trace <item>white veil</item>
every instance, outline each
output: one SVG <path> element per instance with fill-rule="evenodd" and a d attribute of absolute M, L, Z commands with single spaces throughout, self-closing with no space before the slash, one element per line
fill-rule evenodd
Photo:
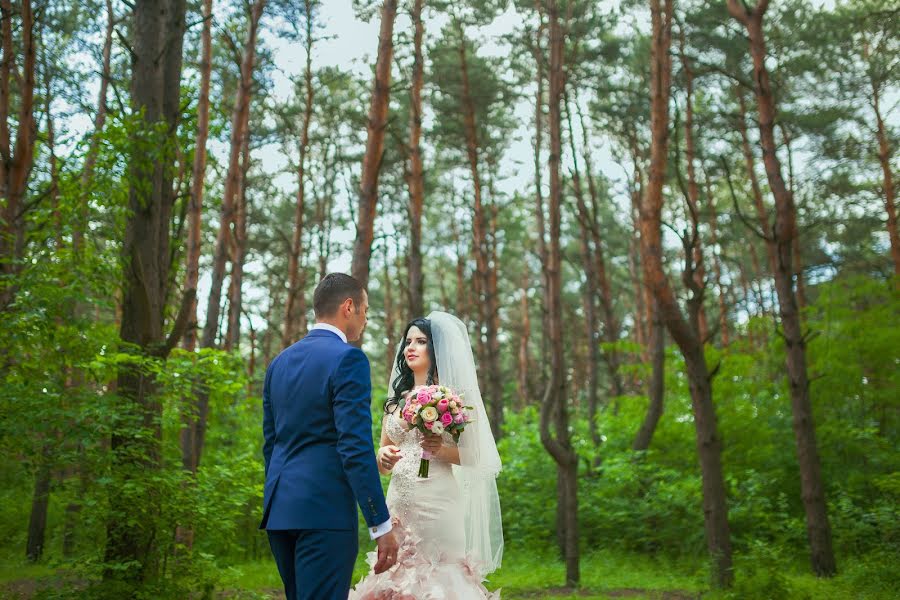
<path fill-rule="evenodd" d="M 434 311 L 426 317 L 430 321 L 439 383 L 462 395 L 465 405 L 474 407 L 470 412 L 473 419 L 459 437 L 460 465 L 452 467 L 459 486 L 463 505 L 467 556 L 482 575 L 492 572 L 500 566 L 504 547 L 499 497 L 496 484 L 496 478 L 501 469 L 501 463 L 480 392 L 472 349 L 466 327 L 458 318 L 445 312 Z"/>

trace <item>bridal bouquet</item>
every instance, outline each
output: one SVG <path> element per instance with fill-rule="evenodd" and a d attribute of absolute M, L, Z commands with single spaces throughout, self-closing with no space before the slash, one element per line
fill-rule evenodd
<path fill-rule="evenodd" d="M 417 429 L 426 435 L 439 435 L 445 432 L 450 433 L 457 442 L 467 423 L 472 420 L 466 411 L 474 408 L 465 405 L 460 395 L 445 386 L 431 385 L 416 387 L 408 393 L 402 412 L 402 418 L 413 428 Z M 428 477 L 430 453 L 425 451 L 420 462 L 419 477 Z"/>

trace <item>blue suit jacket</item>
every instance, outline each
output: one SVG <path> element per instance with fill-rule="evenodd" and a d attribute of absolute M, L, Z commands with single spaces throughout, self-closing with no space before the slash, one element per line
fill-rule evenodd
<path fill-rule="evenodd" d="M 264 417 L 263 421 L 265 470 L 264 505 L 261 529 L 277 530 L 296 529 L 357 529 L 358 523 L 355 504 L 359 505 L 369 528 L 389 520 L 389 516 L 374 455 L 372 434 L 370 369 L 368 359 L 362 351 L 344 342 L 333 332 L 314 329 L 305 337 L 279 354 L 267 368 L 263 396 Z"/>

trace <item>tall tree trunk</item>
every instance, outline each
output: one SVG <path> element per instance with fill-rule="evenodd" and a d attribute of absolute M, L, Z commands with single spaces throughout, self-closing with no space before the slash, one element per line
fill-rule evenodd
<path fill-rule="evenodd" d="M 706 185 L 708 203 L 710 211 L 709 216 L 710 239 L 712 251 L 714 281 L 716 286 L 719 312 L 719 330 L 722 347 L 727 347 L 730 343 L 730 335 L 728 319 L 728 309 L 725 292 L 722 281 L 721 254 L 718 237 L 718 224 L 717 209 L 710 182 L 707 176 Z"/>
<path fill-rule="evenodd" d="M 529 345 L 531 330 L 531 324 L 529 311 L 528 292 L 529 283 L 527 270 L 523 269 L 522 274 L 520 306 L 521 313 L 520 318 L 521 331 L 519 339 L 517 358 L 517 387 L 518 395 L 517 408 L 524 408 L 527 399 L 532 397 L 530 381 L 531 365 Z"/>
<path fill-rule="evenodd" d="M 236 241 L 232 239 L 231 228 L 234 224 L 236 205 L 242 187 L 243 169 L 240 159 L 243 144 L 248 128 L 258 25 L 267 0 L 257 0 L 250 8 L 248 29 L 240 67 L 240 79 L 232 112 L 231 144 L 222 203 L 222 212 L 213 257 L 213 269 L 211 287 L 207 305 L 206 321 L 200 342 L 200 348 L 214 348 L 220 327 L 222 286 L 229 249 Z M 209 399 L 208 392 L 201 390 L 196 393 L 194 405 L 191 410 L 191 424 L 182 432 L 182 460 L 184 469 L 196 475 L 199 464 L 205 438 Z"/>
<path fill-rule="evenodd" d="M 414 317 L 424 315 L 421 238 L 422 218 L 424 199 L 424 176 L 420 141 L 422 125 L 422 99 L 421 95 L 424 77 L 424 62 L 422 48 L 424 29 L 422 18 L 422 11 L 424 0 L 414 0 L 412 16 L 414 28 L 414 61 L 410 94 L 410 135 L 408 147 L 409 167 L 407 178 L 409 193 L 410 242 L 408 264 L 408 303 L 410 315 Z"/>
<path fill-rule="evenodd" d="M 456 283 L 455 312 L 459 315 L 461 319 L 469 314 L 467 298 L 468 300 L 467 288 L 465 280 L 465 273 L 466 255 L 465 246 L 462 241 L 457 221 L 454 219 L 451 224 L 451 230 L 457 258 L 455 267 Z"/>
<path fill-rule="evenodd" d="M 644 168 L 640 165 L 649 152 L 642 152 L 638 146 L 636 134 L 628 133 L 629 145 L 633 167 L 633 173 L 629 187 L 629 193 L 631 204 L 631 217 L 633 232 L 629 242 L 629 251 L 631 255 L 629 263 L 636 302 L 635 326 L 637 331 L 636 337 L 643 350 L 643 361 L 650 362 L 650 338 L 652 293 L 643 283 L 642 268 L 640 264 L 641 247 L 640 242 L 640 208 L 644 191 Z"/>
<path fill-rule="evenodd" d="M 303 251 L 302 242 L 304 224 L 306 161 L 309 143 L 309 131 L 313 109 L 312 61 L 313 29 L 313 19 L 310 0 L 305 0 L 306 36 L 306 61 L 304 74 L 305 98 L 303 121 L 299 151 L 298 172 L 298 188 L 291 245 L 288 266 L 288 287 L 286 299 L 282 341 L 282 348 L 289 346 L 306 333 L 306 280 L 305 269 L 302 264 L 301 255 Z"/>
<path fill-rule="evenodd" d="M 607 367 L 610 385 L 610 394 L 614 399 L 622 396 L 625 392 L 619 368 L 620 364 L 620 357 L 617 351 L 611 347 L 620 338 L 620 326 L 615 314 L 615 308 L 605 254 L 603 237 L 601 233 L 600 212 L 599 213 L 600 200 L 595 181 L 587 130 L 577 98 L 575 103 L 582 131 L 582 141 L 585 164 L 585 176 L 591 201 L 588 224 L 588 231 L 593 243 L 593 269 L 599 289 L 600 308 L 602 309 L 604 325 L 602 338 L 609 348 L 603 352 Z M 574 145 L 572 146 L 573 160 L 576 155 Z"/>
<path fill-rule="evenodd" d="M 548 204 L 549 240 L 543 262 L 547 284 L 550 368 L 541 408 L 540 433 L 542 444 L 557 464 L 558 478 L 558 512 L 563 530 L 564 556 L 566 567 L 566 587 L 577 587 L 580 580 L 577 480 L 578 459 L 571 445 L 566 389 L 567 385 L 563 331 L 561 240 L 561 220 L 562 186 L 560 168 L 562 151 L 561 106 L 564 90 L 564 34 L 559 18 L 559 7 L 556 0 L 551 0 L 549 7 L 550 66 L 549 71 L 550 195 Z M 552 423 L 556 433 L 550 432 Z"/>
<path fill-rule="evenodd" d="M 492 286 L 492 271 L 497 265 L 490 265 L 487 212 L 483 199 L 483 189 L 479 157 L 480 143 L 478 139 L 475 106 L 469 79 L 466 39 L 461 21 L 455 20 L 459 38 L 458 51 L 462 83 L 462 104 L 467 156 L 472 180 L 474 202 L 472 222 L 473 228 L 473 251 L 476 267 L 476 286 L 480 293 L 478 298 L 480 361 L 489 374 L 487 395 L 490 399 L 491 425 L 494 436 L 498 439 L 502 434 L 502 389 L 500 385 L 499 358 L 492 348 L 496 347 L 496 318 L 498 300 Z"/>
<path fill-rule="evenodd" d="M 682 30 L 680 54 L 685 81 L 686 102 L 684 131 L 685 139 L 686 167 L 688 178 L 687 186 L 688 190 L 687 198 L 693 224 L 692 232 L 693 242 L 692 246 L 693 258 L 693 278 L 697 289 L 705 289 L 705 270 L 702 241 L 698 231 L 700 190 L 696 175 L 695 162 L 696 155 L 693 119 L 693 82 L 694 76 L 690 61 L 684 53 L 684 34 Z M 698 316 L 699 331 L 701 340 L 705 344 L 709 339 L 709 327 L 705 309 L 701 301 Z"/>
<path fill-rule="evenodd" d="M 42 557 L 45 541 L 51 479 L 50 458 L 50 446 L 45 441 L 35 475 L 35 483 L 32 500 L 26 548 L 26 557 L 29 562 L 38 562 Z"/>
<path fill-rule="evenodd" d="M 544 104 L 544 86 L 545 82 L 544 63 L 546 59 L 541 43 L 545 36 L 545 26 L 542 0 L 535 0 L 535 7 L 539 21 L 538 29 L 532 45 L 532 51 L 536 67 L 536 76 L 535 112 L 534 121 L 535 127 L 534 150 L 535 205 L 537 255 L 542 261 L 549 255 L 546 246 L 546 228 L 542 187 L 542 173 L 544 166 L 542 161 L 543 133 L 545 125 Z M 547 312 L 549 304 L 546 296 L 549 290 L 549 285 L 546 279 L 547 273 L 546 269 L 541 269 L 541 288 L 542 292 L 541 313 L 541 376 L 546 376 L 547 355 L 549 344 L 547 333 L 549 329 Z"/>
<path fill-rule="evenodd" d="M 661 218 L 668 151 L 669 123 L 669 102 L 671 90 L 671 27 L 674 2 L 666 0 L 662 7 L 659 0 L 651 0 L 652 45 L 650 70 L 651 126 L 652 140 L 649 178 L 641 208 L 641 235 L 642 261 L 645 283 L 652 291 L 660 316 L 685 358 L 695 424 L 696 440 L 702 475 L 703 509 L 708 550 L 713 561 L 714 582 L 721 587 L 729 586 L 733 579 L 731 552 L 724 479 L 721 461 L 721 440 L 717 431 L 716 417 L 712 398 L 711 379 L 697 328 L 700 296 L 693 293 L 688 303 L 690 317 L 686 320 L 682 314 L 673 290 L 663 268 L 662 253 Z M 686 248 L 685 263 L 692 263 L 692 253 Z M 685 276 L 685 284 L 694 283 Z"/>
<path fill-rule="evenodd" d="M 765 205 L 761 188 L 755 169 L 755 162 L 746 122 L 747 114 L 744 93 L 740 86 L 735 86 L 735 93 L 739 102 L 739 116 L 737 120 L 738 129 L 741 135 L 741 145 L 746 167 L 750 181 L 758 221 L 760 225 L 760 230 L 766 237 L 766 246 L 768 261 L 769 273 L 775 273 L 776 253 L 775 247 L 771 240 L 772 231 L 767 209 Z"/>
<path fill-rule="evenodd" d="M 243 50 L 240 68 L 240 78 L 232 112 L 229 158 L 222 201 L 222 212 L 214 250 L 210 293 L 208 299 L 205 324 L 200 343 L 202 349 L 214 347 L 218 335 L 222 296 L 222 290 L 229 250 L 234 243 L 231 232 L 234 223 L 237 200 L 241 190 L 242 170 L 240 159 L 244 136 L 248 127 L 253 80 L 253 71 L 255 63 L 258 25 L 267 0 L 258 0 L 250 7 L 247 36 Z"/>
<path fill-rule="evenodd" d="M 101 140 L 100 135 L 105 125 L 107 114 L 107 99 L 109 83 L 111 79 L 111 60 L 113 36 L 116 19 L 111 0 L 106 0 L 107 20 L 104 35 L 104 41 L 101 62 L 100 85 L 97 100 L 97 109 L 94 120 L 94 129 L 86 156 L 82 173 L 82 192 L 83 196 L 79 203 L 73 230 L 73 247 L 77 253 L 81 247 L 89 216 L 89 206 L 87 197 L 92 187 L 93 176 Z"/>
<path fill-rule="evenodd" d="M 386 353 L 387 357 L 386 363 L 387 371 L 386 375 L 389 382 L 391 377 L 396 358 L 396 354 L 397 344 L 399 340 L 396 333 L 395 311 L 392 280 L 390 270 L 390 261 L 388 253 L 388 244 L 385 244 L 384 253 L 384 263 L 383 268 L 384 286 L 385 336 L 388 340 Z M 414 316 L 422 316 L 420 312 Z M 388 390 L 389 395 L 394 391 Z"/>
<path fill-rule="evenodd" d="M 227 332 L 225 338 L 224 350 L 229 351 L 240 347 L 240 320 L 242 312 L 242 289 L 244 266 L 247 247 L 247 176 L 251 162 L 250 154 L 249 131 L 247 130 L 242 141 L 242 158 L 241 179 L 232 238 L 233 239 L 231 263 L 232 267 L 229 287 Z"/>
<path fill-rule="evenodd" d="M 359 208 L 357 216 L 356 237 L 352 258 L 351 273 L 361 284 L 364 288 L 368 288 L 369 266 L 374 236 L 374 223 L 377 211 L 378 185 L 384 148 L 384 139 L 389 108 L 390 74 L 393 52 L 393 30 L 397 9 L 397 0 L 385 0 L 382 8 L 380 32 L 373 87 L 367 123 L 367 140 L 360 179 L 359 198 Z"/>
<path fill-rule="evenodd" d="M 190 190 L 188 217 L 188 230 L 185 277 L 185 289 L 197 290 L 199 278 L 199 262 L 202 250 L 202 211 L 207 159 L 207 143 L 209 132 L 210 88 L 212 65 L 212 0 L 203 0 L 203 28 L 201 34 L 201 53 L 200 68 L 201 76 L 198 106 L 198 126 Z M 189 351 L 194 351 L 197 341 L 197 304 L 196 299 L 191 306 L 190 321 L 184 343 L 184 348 Z"/>
<path fill-rule="evenodd" d="M 797 235 L 796 212 L 792 196 L 785 184 L 777 155 L 774 131 L 776 116 L 776 107 L 765 62 L 766 54 L 763 20 L 769 0 L 759 0 L 753 9 L 733 0 L 728 0 L 728 8 L 731 15 L 744 25 L 749 37 L 749 48 L 753 62 L 755 91 L 759 118 L 759 130 L 766 174 L 776 205 L 774 236 L 777 253 L 774 276 L 782 328 L 787 349 L 786 359 L 792 405 L 793 421 L 801 478 L 802 499 L 804 504 L 813 572 L 819 576 L 831 576 L 837 573 L 816 441 L 806 362 L 806 337 L 803 333 L 792 279 L 793 269 L 792 252 L 794 239 Z"/>
<path fill-rule="evenodd" d="M 183 335 L 193 295 L 186 293 L 169 336 L 164 332 L 170 268 L 170 221 L 174 201 L 173 178 L 174 148 L 178 126 L 185 6 L 185 0 L 146 0 L 135 4 L 133 13 L 132 100 L 135 112 L 143 114 L 143 138 L 130 158 L 129 212 L 123 244 L 124 279 L 122 297 L 121 339 L 136 348 L 137 354 L 164 357 Z M 156 395 L 156 381 L 152 375 L 140 368 L 123 367 L 118 374 L 117 394 L 121 401 L 121 416 L 128 425 L 115 429 L 111 439 L 112 471 L 123 483 L 111 487 L 105 558 L 105 579 L 139 582 L 154 574 L 156 553 L 156 524 L 153 518 L 129 519 L 140 493 L 143 507 L 158 501 L 147 498 L 149 474 L 159 469 L 161 457 L 161 400 Z M 165 149 L 161 154 L 151 153 L 142 143 Z M 138 485 L 127 485 L 135 479 Z"/>
<path fill-rule="evenodd" d="M 801 251 L 799 231 L 798 226 L 798 235 L 793 236 L 792 256 L 793 262 L 792 267 L 792 271 L 795 282 L 796 296 L 798 307 L 801 312 L 801 319 L 803 318 L 802 311 L 807 307 L 806 287 L 804 274 L 803 259 Z M 787 155 L 788 179 L 788 191 L 792 198 L 795 198 L 794 174 L 793 161 L 793 154 L 791 146 L 792 138 L 784 122 L 777 124 L 781 132 L 784 145 Z"/>
<path fill-rule="evenodd" d="M 663 413 L 665 388 L 664 383 L 665 351 L 665 328 L 660 311 L 655 301 L 651 301 L 649 306 L 650 320 L 648 347 L 648 352 L 651 365 L 651 375 L 647 386 L 648 402 L 647 412 L 632 444 L 632 449 L 636 451 L 643 451 L 649 448 L 656 428 Z"/>
<path fill-rule="evenodd" d="M 277 332 L 273 321 L 276 310 L 280 303 L 280 294 L 284 292 L 285 286 L 281 284 L 276 276 L 270 274 L 268 278 L 268 284 L 266 288 L 269 292 L 270 301 L 267 307 L 265 318 L 266 327 L 261 344 L 261 356 L 262 364 L 268 365 L 272 357 L 272 346 L 276 335 L 281 335 Z"/>
<path fill-rule="evenodd" d="M 22 0 L 20 9 L 14 11 L 10 0 L 0 0 L 3 59 L 0 63 L 0 199 L 6 200 L 0 211 L 0 275 L 13 276 L 20 271 L 25 242 L 24 195 L 32 166 L 34 146 L 36 137 L 34 113 L 35 63 L 34 17 L 30 0 Z M 15 73 L 19 100 L 15 141 L 12 141 L 9 125 L 10 103 L 10 78 Z M 0 289 L 0 311 L 8 306 L 15 294 L 16 287 L 12 282 Z M 21 30 L 21 47 L 14 51 L 12 19 L 17 14 L 21 15 L 21 25 L 15 29 Z M 18 55 L 24 56 L 21 75 L 15 62 Z"/>
<path fill-rule="evenodd" d="M 575 144 L 568 93 L 564 93 L 568 136 L 573 163 L 572 184 L 575 194 L 579 225 L 580 253 L 586 279 L 582 299 L 585 315 L 587 350 L 587 365 L 586 380 L 587 388 L 589 432 L 595 447 L 599 447 L 601 440 L 596 421 L 596 417 L 599 400 L 598 395 L 598 368 L 600 361 L 600 339 L 596 306 L 598 294 L 597 275 L 595 268 L 595 254 L 601 251 L 598 247 L 591 247 L 594 240 L 591 233 L 595 224 L 595 215 L 590 212 L 585 201 L 578 161 L 578 154 Z"/>
<path fill-rule="evenodd" d="M 499 286 L 498 279 L 499 258 L 497 252 L 497 232 L 499 207 L 494 199 L 490 206 L 491 215 L 490 220 L 489 253 L 490 261 L 487 296 L 490 300 L 486 335 L 488 355 L 487 364 L 490 374 L 488 381 L 487 390 L 492 399 L 490 404 L 492 429 L 496 440 L 503 435 L 504 413 L 503 375 L 501 371 L 500 360 L 501 351 L 500 344 Z M 495 194 L 491 185 L 491 198 L 497 198 Z"/>
<path fill-rule="evenodd" d="M 331 249 L 331 233 L 333 218 L 333 206 L 336 193 L 335 189 L 336 180 L 341 168 L 338 148 L 336 143 L 331 143 L 326 148 L 324 162 L 325 184 L 321 194 L 316 194 L 316 228 L 318 235 L 318 267 L 319 281 L 327 275 L 327 266 L 330 259 Z"/>
<path fill-rule="evenodd" d="M 900 286 L 900 234 L 898 234 L 897 216 L 895 202 L 895 191 L 890 160 L 892 155 L 884 121 L 881 113 L 880 104 L 881 99 L 879 87 L 874 78 L 871 78 L 872 96 L 872 105 L 876 120 L 876 132 L 878 144 L 878 156 L 883 175 L 882 190 L 885 201 L 885 208 L 887 215 L 887 226 L 891 249 L 891 254 L 894 265 L 894 272 L 898 279 L 897 285 Z M 864 51 L 868 59 L 868 47 Z"/>

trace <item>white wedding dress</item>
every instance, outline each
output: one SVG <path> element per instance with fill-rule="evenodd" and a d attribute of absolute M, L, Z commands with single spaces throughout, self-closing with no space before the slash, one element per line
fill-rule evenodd
<path fill-rule="evenodd" d="M 423 449 L 419 445 L 423 435 L 417 430 L 408 430 L 396 412 L 384 417 L 383 428 L 394 445 L 398 446 L 403 457 L 394 466 L 386 499 L 400 547 L 396 564 L 386 572 L 376 575 L 372 571 L 350 592 L 349 600 L 463 600 L 500 599 L 500 592 L 490 593 L 482 583 L 482 577 L 473 561 L 467 559 L 460 490 L 451 464 L 437 459 L 431 459 L 428 478 L 417 477 Z M 367 557 L 370 568 L 376 563 L 377 552 L 370 552 Z M 455 445 L 450 434 L 443 435 L 445 445 Z"/>

